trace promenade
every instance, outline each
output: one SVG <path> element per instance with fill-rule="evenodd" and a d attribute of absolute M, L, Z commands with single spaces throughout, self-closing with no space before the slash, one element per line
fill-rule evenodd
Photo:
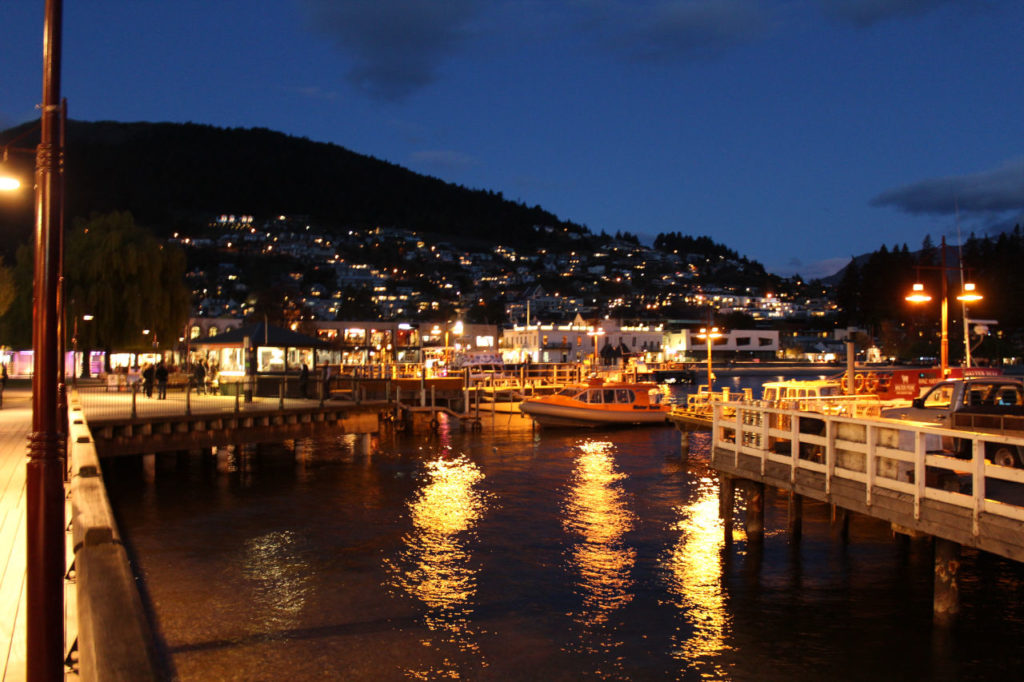
<path fill-rule="evenodd" d="M 31 390 L 8 388 L 3 395 L 3 404 L 0 410 L 0 647 L 0 679 L 4 682 L 25 680 L 26 643 L 25 638 L 26 512 L 25 486 L 28 437 L 31 430 Z"/>

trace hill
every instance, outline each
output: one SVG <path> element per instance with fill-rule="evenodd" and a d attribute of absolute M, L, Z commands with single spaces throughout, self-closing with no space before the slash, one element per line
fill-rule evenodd
<path fill-rule="evenodd" d="M 557 228 L 551 234 L 586 233 L 586 228 L 563 220 L 545 210 L 505 199 L 500 193 L 465 188 L 333 145 L 263 129 L 230 129 L 194 124 L 95 122 L 69 121 L 67 136 L 67 213 L 69 218 L 114 210 L 130 210 L 139 222 L 165 236 L 182 227 L 193 227 L 220 213 L 242 213 L 255 215 L 300 214 L 322 223 L 342 227 L 394 226 L 454 238 L 479 236 L 483 228 L 513 245 L 535 241 L 534 225 Z M 22 235 L 31 221 L 31 200 L 7 203 L 0 217 L 9 234 Z M 17 146 L 35 147 L 39 133 L 24 134 L 36 123 L 29 123 L 0 133 L 0 145 L 25 134 Z M 30 153 L 10 157 L 30 178 L 34 160 Z"/>

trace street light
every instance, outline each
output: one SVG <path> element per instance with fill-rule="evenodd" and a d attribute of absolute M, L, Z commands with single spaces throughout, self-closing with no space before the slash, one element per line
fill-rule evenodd
<path fill-rule="evenodd" d="M 587 334 L 593 338 L 593 355 L 592 368 L 596 369 L 598 354 L 597 350 L 599 337 L 605 334 L 603 328 L 588 330 Z"/>
<path fill-rule="evenodd" d="M 941 323 L 940 340 L 940 363 L 941 377 L 945 378 L 948 373 L 948 289 L 946 270 L 959 270 L 960 266 L 950 266 L 946 264 L 946 247 L 945 236 L 941 241 L 941 248 L 940 252 L 941 264 L 937 266 L 915 266 L 917 270 L 926 269 L 939 270 L 941 287 L 940 300 L 940 319 Z M 913 285 L 912 292 L 904 299 L 913 303 L 925 303 L 933 299 L 924 289 L 924 285 L 919 281 Z M 964 291 L 955 298 L 965 304 L 969 302 L 975 302 L 983 298 L 977 291 L 974 283 L 967 282 L 963 285 Z"/>
<path fill-rule="evenodd" d="M 712 369 L 712 349 L 713 339 L 721 338 L 723 336 L 718 327 L 711 327 L 709 328 L 701 328 L 696 337 L 706 339 L 707 355 L 707 374 L 708 392 L 710 395 L 713 391 L 713 383 L 714 375 Z"/>

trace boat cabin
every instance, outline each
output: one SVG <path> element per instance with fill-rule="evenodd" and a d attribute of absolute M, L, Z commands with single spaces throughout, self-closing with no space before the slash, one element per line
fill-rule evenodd
<path fill-rule="evenodd" d="M 659 404 L 662 396 L 656 390 L 643 392 L 632 388 L 603 386 L 583 388 L 576 386 L 564 388 L 555 394 L 593 405 L 611 405 L 615 404 L 624 405 L 637 403 L 648 404 Z"/>

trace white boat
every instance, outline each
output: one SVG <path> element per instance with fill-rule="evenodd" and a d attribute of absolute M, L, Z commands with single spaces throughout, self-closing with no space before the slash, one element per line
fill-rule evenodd
<path fill-rule="evenodd" d="M 639 425 L 665 423 L 671 405 L 661 402 L 661 396 L 656 383 L 619 381 L 615 382 L 594 379 L 584 384 L 572 384 L 553 394 L 523 399 L 519 411 L 532 417 L 537 424 L 544 426 L 564 426 L 583 427 Z"/>

